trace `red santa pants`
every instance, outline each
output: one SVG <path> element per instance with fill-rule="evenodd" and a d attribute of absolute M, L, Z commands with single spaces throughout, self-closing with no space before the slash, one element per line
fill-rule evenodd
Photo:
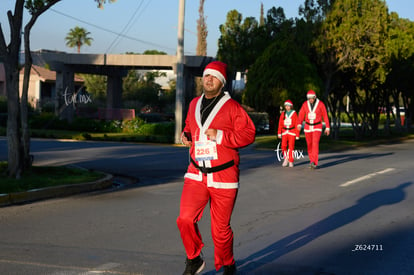
<path fill-rule="evenodd" d="M 311 162 L 312 162 L 316 165 L 318 165 L 319 145 L 319 143 L 322 131 L 314 131 L 312 132 L 306 132 L 305 135 L 306 140 L 307 144 L 307 148 L 310 161 Z"/>
<path fill-rule="evenodd" d="M 187 178 L 185 179 L 181 198 L 180 209 L 180 213 L 177 219 L 177 223 L 186 252 L 188 259 L 193 259 L 199 255 L 204 245 L 197 223 L 201 218 L 206 205 L 210 200 L 211 229 L 212 237 L 214 244 L 215 267 L 217 271 L 224 265 L 231 265 L 235 263 L 233 252 L 233 232 L 230 225 L 230 220 L 237 194 L 237 189 L 218 189 L 206 186 L 207 177 L 204 174 L 202 182 L 195 181 Z"/>
<path fill-rule="evenodd" d="M 296 138 L 295 136 L 286 134 L 282 136 L 282 142 L 281 147 L 283 155 L 284 158 L 288 157 L 289 162 L 294 162 L 294 158 L 293 154 L 294 152 L 295 138 Z"/>

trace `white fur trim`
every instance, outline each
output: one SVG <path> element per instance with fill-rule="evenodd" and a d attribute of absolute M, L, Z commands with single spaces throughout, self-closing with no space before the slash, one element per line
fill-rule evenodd
<path fill-rule="evenodd" d="M 198 140 L 203 141 L 207 140 L 207 136 L 204 134 L 205 130 L 209 129 L 209 127 L 214 118 L 217 114 L 223 105 L 231 98 L 228 92 L 224 92 L 225 94 L 218 102 L 209 115 L 206 120 L 203 126 L 201 123 L 201 111 L 200 113 L 202 99 L 204 95 L 201 96 L 198 101 L 196 107 L 196 113 L 195 111 L 196 120 L 197 124 L 200 129 L 200 136 Z"/>
<path fill-rule="evenodd" d="M 184 178 L 188 178 L 196 181 L 202 181 L 202 174 L 200 171 L 199 174 L 187 173 L 185 173 Z"/>
<path fill-rule="evenodd" d="M 239 188 L 239 184 L 238 182 L 232 183 L 216 182 L 212 182 L 208 181 L 207 186 L 219 189 L 237 189 Z"/>
<path fill-rule="evenodd" d="M 315 128 L 307 130 L 305 128 L 304 132 L 306 133 L 313 132 L 317 131 L 322 132 L 322 128 L 321 130 L 320 128 L 314 129 Z M 313 127 L 312 125 L 311 127 Z"/>
<path fill-rule="evenodd" d="M 239 183 L 237 182 L 215 182 L 213 179 L 213 174 L 207 174 L 207 186 L 219 189 L 238 189 L 239 187 Z M 199 174 L 190 173 L 186 173 L 184 176 L 184 178 L 188 178 L 197 181 L 202 181 L 203 179 L 203 175 L 200 171 Z"/>
<path fill-rule="evenodd" d="M 203 78 L 206 75 L 211 75 L 215 77 L 220 80 L 223 84 L 224 85 L 226 84 L 226 80 L 223 74 L 221 73 L 217 70 L 212 69 L 208 68 L 206 69 L 205 69 L 203 73 Z"/>

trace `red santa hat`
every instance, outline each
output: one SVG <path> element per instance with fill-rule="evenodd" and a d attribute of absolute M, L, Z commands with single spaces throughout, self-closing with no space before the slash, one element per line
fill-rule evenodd
<path fill-rule="evenodd" d="M 226 72 L 227 68 L 227 64 L 224 63 L 219 61 L 213 61 L 206 66 L 203 73 L 203 77 L 206 75 L 211 75 L 215 77 L 220 80 L 223 84 L 224 86 L 226 83 L 227 74 Z"/>
<path fill-rule="evenodd" d="M 309 90 L 307 93 L 307 97 L 308 99 L 312 98 L 316 98 L 316 94 L 313 90 Z"/>
<path fill-rule="evenodd" d="M 284 102 L 284 106 L 288 105 L 289 106 L 293 106 L 293 104 L 291 100 L 287 100 Z"/>

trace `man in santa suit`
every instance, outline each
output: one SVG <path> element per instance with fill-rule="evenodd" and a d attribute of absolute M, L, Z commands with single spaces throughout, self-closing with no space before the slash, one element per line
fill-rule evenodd
<path fill-rule="evenodd" d="M 307 91 L 307 101 L 304 102 L 299 112 L 297 128 L 299 131 L 301 130 L 303 121 L 305 121 L 305 125 L 304 129 L 311 169 L 316 169 L 318 164 L 319 148 L 319 143 L 323 128 L 322 120 L 325 124 L 325 134 L 328 135 L 330 134 L 330 124 L 326 109 L 325 104 L 316 97 L 316 93 L 312 90 Z"/>
<path fill-rule="evenodd" d="M 282 113 L 279 119 L 278 130 L 278 138 L 282 139 L 281 147 L 284 159 L 282 166 L 285 167 L 289 165 L 289 167 L 294 167 L 294 158 L 293 154 L 294 152 L 295 140 L 299 138 L 299 132 L 296 126 L 297 124 L 297 114 L 293 108 L 293 104 L 289 99 L 284 102 L 285 109 Z"/>
<path fill-rule="evenodd" d="M 226 64 L 215 60 L 207 65 L 203 73 L 203 94 L 191 101 L 181 137 L 183 144 L 190 147 L 190 163 L 184 178 L 184 184 L 181 197 L 180 210 L 177 223 L 187 256 L 186 263 L 186 268 L 183 274 L 199 274 L 206 264 L 200 254 L 204 245 L 197 224 L 201 218 L 206 205 L 210 201 L 211 231 L 214 244 L 214 251 L 215 267 L 217 271 L 223 266 L 225 274 L 235 274 L 236 268 L 233 253 L 233 232 L 230 225 L 230 220 L 239 187 L 239 154 L 238 149 L 254 142 L 255 136 L 255 127 L 251 119 L 238 102 L 232 99 L 228 93 L 223 91 L 226 81 Z"/>

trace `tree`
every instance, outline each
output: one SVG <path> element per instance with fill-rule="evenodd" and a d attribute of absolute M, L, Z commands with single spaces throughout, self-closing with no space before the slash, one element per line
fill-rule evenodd
<path fill-rule="evenodd" d="M 290 99 L 296 104 L 303 101 L 303 92 L 312 89 L 316 91 L 321 91 L 321 81 L 317 73 L 316 67 L 312 64 L 308 58 L 296 45 L 293 40 L 278 40 L 269 46 L 250 68 L 248 74 L 248 78 L 246 90 L 243 99 L 243 103 L 256 109 L 254 110 L 268 112 L 273 121 L 277 121 L 276 118 L 279 114 L 279 110 L 285 100 Z"/>
<path fill-rule="evenodd" d="M 334 52 L 327 47 L 322 52 L 317 49 L 328 42 L 321 33 L 321 27 L 324 23 L 327 15 L 330 11 L 332 6 L 333 0 L 306 0 L 303 6 L 299 7 L 299 14 L 303 17 L 296 21 L 296 31 L 301 37 L 301 44 L 312 61 L 317 65 L 319 73 L 324 83 L 324 91 L 321 95 L 331 113 L 331 136 L 335 139 L 339 137 L 341 102 L 347 93 L 344 87 L 342 79 L 346 79 L 339 69 L 336 61 Z"/>
<path fill-rule="evenodd" d="M 237 10 L 228 11 L 226 23 L 219 26 L 221 34 L 218 42 L 219 46 L 217 54 L 218 59 L 228 64 L 228 69 L 233 72 L 244 71 L 252 64 L 257 56 L 256 52 L 263 48 L 259 47 L 259 50 L 254 43 L 256 35 L 255 31 L 257 30 L 258 24 L 257 20 L 252 17 L 248 17 L 243 20 L 242 14 L 238 13 Z"/>
<path fill-rule="evenodd" d="M 0 26 L 0 60 L 4 63 L 6 78 L 7 102 L 8 108 L 7 131 L 8 153 L 8 175 L 11 177 L 19 178 L 30 163 L 29 149 L 29 135 L 27 119 L 27 98 L 30 70 L 32 63 L 30 49 L 30 32 L 38 17 L 55 4 L 62 0 L 16 0 L 13 13 L 10 9 L 7 13 L 10 29 L 10 42 L 7 44 L 1 24 Z M 29 12 L 31 17 L 24 29 L 25 60 L 24 79 L 22 97 L 19 96 L 19 55 L 23 22 L 23 13 L 25 7 Z M 93 0 L 98 3 L 98 7 L 102 7 L 106 0 Z M 116 0 L 108 0 L 108 2 L 113 2 Z"/>
<path fill-rule="evenodd" d="M 264 15 L 264 8 L 263 3 L 261 3 L 260 10 L 259 26 L 264 26 L 265 22 Z"/>
<path fill-rule="evenodd" d="M 32 64 L 32 60 L 30 52 L 30 32 L 38 17 L 43 13 L 50 7 L 59 1 L 49 1 L 42 4 L 41 2 L 26 1 L 25 7 L 30 11 L 31 17 L 29 21 L 24 28 L 24 44 L 25 54 L 24 73 L 23 86 L 21 98 L 20 103 L 20 113 L 21 129 L 22 133 L 21 142 L 22 151 L 21 155 L 23 171 L 29 168 L 31 164 L 32 160 L 30 156 L 30 135 L 28 121 L 28 90 L 30 77 L 30 73 Z"/>
<path fill-rule="evenodd" d="M 143 53 L 143 55 L 167 55 L 167 53 L 166 52 L 160 51 L 154 49 L 152 50 L 145 50 Z"/>
<path fill-rule="evenodd" d="M 103 102 L 104 102 L 106 98 L 107 81 L 107 77 L 108 76 L 104 75 L 83 74 L 82 73 L 82 77 L 84 80 L 84 86 L 85 86 L 88 93 L 90 93 L 95 100 L 99 100 Z"/>
<path fill-rule="evenodd" d="M 292 24 L 293 23 L 286 19 L 283 8 L 279 7 L 279 8 L 272 7 L 272 8 L 268 10 L 267 15 L 265 20 L 265 24 L 260 26 L 264 26 L 266 33 L 267 37 L 271 40 L 273 40 L 277 38 L 282 32 L 287 33 L 282 30 L 286 27 L 290 28 Z"/>
<path fill-rule="evenodd" d="M 314 47 L 319 56 L 320 64 L 326 65 L 324 69 L 326 79 L 325 86 L 328 93 L 332 88 L 327 85 L 337 71 L 350 77 L 345 81 L 352 81 L 351 85 L 345 85 L 349 87 L 356 87 L 352 90 L 348 91 L 354 113 L 347 115 L 353 123 L 354 129 L 358 136 L 368 132 L 375 135 L 378 128 L 379 116 L 378 109 L 382 91 L 378 89 L 385 80 L 388 72 L 386 67 L 387 59 L 385 44 L 387 39 L 388 13 L 384 1 L 380 0 L 346 0 L 342 1 L 334 1 L 331 6 L 315 40 Z M 336 103 L 331 104 L 331 108 Z"/>
<path fill-rule="evenodd" d="M 76 26 L 77 27 L 71 29 L 65 38 L 66 42 L 66 45 L 71 48 L 77 47 L 77 52 L 80 53 L 80 50 L 82 46 L 86 44 L 86 45 L 90 46 L 93 39 L 89 35 L 91 34 L 86 29 Z"/>
<path fill-rule="evenodd" d="M 332 5 L 335 0 L 305 0 L 304 6 L 301 5 L 299 9 L 299 14 L 302 15 L 305 21 L 315 23 L 319 23 L 323 21 L 324 20 Z"/>
<path fill-rule="evenodd" d="M 205 0 L 200 0 L 199 11 L 199 18 L 197 21 L 197 42 L 196 55 L 199 56 L 206 56 L 207 54 L 207 36 L 208 34 L 206 22 L 204 14 L 204 4 Z"/>
<path fill-rule="evenodd" d="M 252 65 L 256 62 L 257 58 L 262 55 L 266 48 L 270 45 L 277 39 L 291 39 L 293 24 L 293 20 L 287 20 L 284 13 L 283 8 L 271 8 L 264 18 L 263 11 L 263 4 L 260 7 L 260 25 L 254 17 L 248 17 L 243 20 L 242 15 L 235 10 L 228 12 L 227 16 L 226 23 L 220 26 L 221 37 L 219 39 L 218 59 L 223 61 L 229 64 L 229 68 L 231 72 L 235 72 L 239 71 L 244 72 L 248 71 Z"/>
<path fill-rule="evenodd" d="M 206 56 L 207 54 L 207 38 L 208 32 L 207 30 L 206 19 L 204 15 L 204 4 L 205 0 L 200 0 L 199 10 L 199 18 L 197 21 L 197 40 L 196 55 L 199 56 Z M 202 78 L 200 77 L 196 77 L 195 80 L 195 85 L 196 95 L 201 95 L 202 93 Z"/>
<path fill-rule="evenodd" d="M 399 18 L 397 14 L 393 12 L 390 15 L 390 24 L 388 34 L 388 38 L 386 42 L 386 49 L 389 60 L 387 63 L 389 73 L 384 84 L 385 100 L 385 104 L 387 111 L 387 120 L 386 127 L 389 126 L 390 114 L 394 115 L 391 108 L 393 104 L 397 111 L 395 115 L 396 126 L 400 128 L 402 121 L 400 115 L 399 108 L 401 103 L 405 109 L 405 114 L 406 120 L 405 127 L 409 128 L 411 121 L 414 91 L 414 80 L 412 76 L 414 75 L 414 23 L 406 19 Z M 390 102 L 390 97 L 392 98 L 393 102 Z M 388 127 L 385 129 L 389 131 Z"/>

